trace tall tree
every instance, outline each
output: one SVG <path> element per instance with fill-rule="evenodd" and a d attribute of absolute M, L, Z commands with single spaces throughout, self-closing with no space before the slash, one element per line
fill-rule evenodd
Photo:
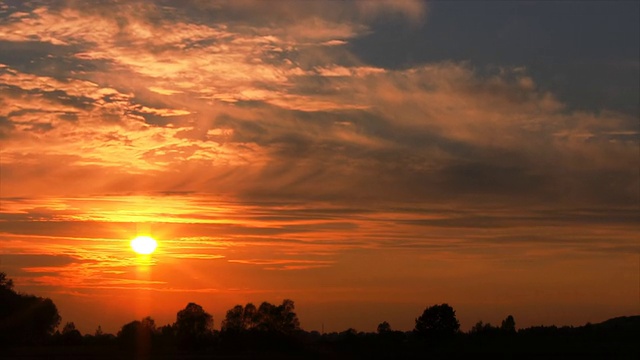
<path fill-rule="evenodd" d="M 185 308 L 177 313 L 177 319 L 175 324 L 176 334 L 179 344 L 184 347 L 201 346 L 212 333 L 213 323 L 213 317 L 205 311 L 200 305 L 193 303 L 189 303 Z"/>
<path fill-rule="evenodd" d="M 82 341 L 82 335 L 79 330 L 76 329 L 74 322 L 67 322 L 64 326 L 61 334 L 62 342 L 66 345 L 79 345 Z"/>
<path fill-rule="evenodd" d="M 460 326 L 455 314 L 455 311 L 452 307 L 445 303 L 440 305 L 434 305 L 425 309 L 422 315 L 415 320 L 416 325 L 414 331 L 428 338 L 443 338 L 452 336 L 458 332 Z"/>
<path fill-rule="evenodd" d="M 512 333 L 512 334 L 516 332 L 515 323 L 514 317 L 512 315 L 508 315 L 502 322 L 501 326 L 501 330 L 507 333 Z"/>
<path fill-rule="evenodd" d="M 244 308 L 240 305 L 236 305 L 235 307 L 227 311 L 225 318 L 222 322 L 221 327 L 221 331 L 229 333 L 238 333 L 243 331 L 247 329 L 245 324 L 244 313 L 245 313 Z"/>
<path fill-rule="evenodd" d="M 273 332 L 288 334 L 300 329 L 300 324 L 296 314 L 294 311 L 295 307 L 294 302 L 289 299 L 284 299 L 281 305 L 277 306 L 264 301 L 257 310 L 257 318 L 258 320 L 257 329 L 262 331 Z"/>
<path fill-rule="evenodd" d="M 122 326 L 121 330 L 118 332 L 117 337 L 122 347 L 129 350 L 135 350 L 138 355 L 145 356 L 150 352 L 153 338 L 157 331 L 156 328 L 155 321 L 150 317 L 145 317 L 140 321 L 136 320 Z"/>
<path fill-rule="evenodd" d="M 296 331 L 300 329 L 300 323 L 296 313 L 294 312 L 295 306 L 293 300 L 285 299 L 279 307 L 278 305 L 278 314 L 280 318 L 279 328 L 282 332 L 286 333 L 290 333 Z"/>
<path fill-rule="evenodd" d="M 258 311 L 256 307 L 253 303 L 247 303 L 244 308 L 243 315 L 243 323 L 244 329 L 248 330 L 252 330 L 257 326 L 258 322 Z"/>

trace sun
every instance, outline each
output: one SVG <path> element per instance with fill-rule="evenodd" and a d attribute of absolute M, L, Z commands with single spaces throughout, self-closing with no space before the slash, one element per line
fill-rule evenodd
<path fill-rule="evenodd" d="M 157 241 L 151 237 L 147 236 L 138 236 L 132 240 L 130 244 L 133 250 L 137 253 L 143 255 L 148 255 L 154 252 L 157 247 Z"/>

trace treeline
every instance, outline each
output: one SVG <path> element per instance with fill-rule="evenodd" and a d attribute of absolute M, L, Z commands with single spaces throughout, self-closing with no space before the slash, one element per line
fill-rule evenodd
<path fill-rule="evenodd" d="M 213 330 L 214 318 L 198 304 L 190 303 L 176 314 L 176 322 L 158 327 L 152 318 L 148 317 L 124 324 L 116 334 L 105 334 L 99 326 L 93 334 L 81 334 L 71 321 L 58 329 L 61 320 L 51 300 L 13 292 L 13 282 L 0 272 L 0 345 L 9 350 L 6 358 L 40 357 L 61 358 L 73 356 L 101 358 L 129 357 L 142 359 L 149 358 L 283 358 L 314 358 L 318 359 L 353 358 L 407 358 L 426 355 L 436 358 L 462 354 L 497 353 L 521 357 L 552 354 L 579 355 L 584 358 L 605 357 L 640 358 L 640 316 L 617 318 L 599 324 L 574 327 L 541 326 L 516 330 L 515 318 L 509 314 L 497 327 L 480 321 L 467 332 L 462 332 L 454 309 L 447 304 L 437 304 L 426 308 L 415 320 L 413 331 L 397 331 L 386 321 L 381 322 L 374 333 L 359 332 L 354 329 L 323 334 L 301 330 L 293 300 L 284 300 L 278 305 L 269 303 L 238 305 L 227 311 L 221 323 L 221 330 Z"/>

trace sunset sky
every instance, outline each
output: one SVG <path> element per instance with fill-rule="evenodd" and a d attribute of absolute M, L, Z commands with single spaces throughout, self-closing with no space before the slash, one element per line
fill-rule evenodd
<path fill-rule="evenodd" d="M 98 325 L 112 334 L 127 322 L 151 315 L 159 326 L 175 321 L 176 312 L 195 301 L 211 314 L 218 329 L 226 311 L 237 304 L 293 299 L 304 330 L 372 331 L 385 320 L 395 329 L 410 330 L 426 306 L 447 302 L 455 309 L 464 331 L 480 320 L 497 324 L 511 313 L 518 327 L 538 325 L 577 325 L 640 313 L 640 104 L 640 2 L 605 2 L 223 1 L 67 1 L 0 1 L 0 269 L 16 282 L 16 290 L 53 299 L 65 323 L 72 320 L 83 333 L 93 333 Z M 137 235 L 150 235 L 159 241 L 156 252 L 146 257 L 134 254 L 128 243 Z"/>

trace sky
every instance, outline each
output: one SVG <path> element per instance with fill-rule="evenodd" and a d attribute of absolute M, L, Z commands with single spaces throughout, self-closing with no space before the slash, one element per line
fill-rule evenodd
<path fill-rule="evenodd" d="M 292 299 L 304 330 L 372 331 L 386 320 L 393 329 L 409 330 L 427 305 L 450 303 L 465 331 L 480 320 L 497 324 L 511 313 L 518 328 L 539 325 L 577 325 L 640 313 L 640 104 L 640 2 L 583 2 L 259 1 L 0 1 L 0 269 L 15 281 L 16 290 L 53 299 L 65 323 L 72 320 L 83 333 L 93 333 L 98 326 L 113 334 L 125 323 L 151 315 L 159 325 L 171 323 L 188 302 L 196 302 L 213 315 L 216 329 L 233 305 Z M 150 235 L 159 241 L 157 251 L 148 257 L 135 254 L 128 244 L 137 235 Z"/>

